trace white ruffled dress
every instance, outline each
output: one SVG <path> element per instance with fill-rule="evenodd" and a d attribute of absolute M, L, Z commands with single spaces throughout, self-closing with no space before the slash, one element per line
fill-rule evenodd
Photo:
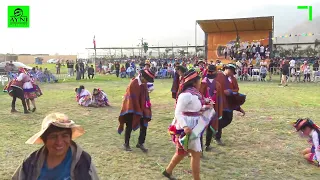
<path fill-rule="evenodd" d="M 183 114 L 186 112 L 200 112 L 203 108 L 203 106 L 197 95 L 194 95 L 188 92 L 184 92 L 186 93 L 181 93 L 178 98 L 175 111 L 175 118 L 173 122 L 173 123 L 176 127 L 177 130 L 181 130 L 184 128 L 183 127 L 187 126 L 192 129 L 194 129 L 199 122 L 201 121 L 207 124 L 209 124 L 211 118 L 214 114 L 215 112 L 213 108 L 204 111 L 198 116 L 187 116 Z M 188 144 L 188 149 L 198 152 L 201 152 L 202 150 L 201 146 L 200 137 L 197 137 L 192 139 L 190 137 Z M 201 130 L 204 130 L 205 126 L 204 128 Z"/>

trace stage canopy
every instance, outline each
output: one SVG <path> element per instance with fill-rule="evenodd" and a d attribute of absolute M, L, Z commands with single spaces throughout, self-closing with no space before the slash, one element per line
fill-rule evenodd
<path fill-rule="evenodd" d="M 230 19 L 226 19 L 206 20 L 197 20 L 197 22 L 201 28 L 205 33 L 216 33 L 227 32 L 248 31 L 273 31 L 273 16 L 269 16 L 271 17 L 260 17 L 248 18 Z"/>

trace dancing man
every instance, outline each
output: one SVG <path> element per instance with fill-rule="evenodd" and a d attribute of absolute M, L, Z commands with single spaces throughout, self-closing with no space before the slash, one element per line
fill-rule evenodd
<path fill-rule="evenodd" d="M 215 116 L 213 116 L 209 125 L 207 128 L 206 132 L 206 136 L 205 151 L 209 151 L 213 148 L 210 145 L 214 134 L 216 134 L 218 130 L 218 121 L 222 119 L 223 111 L 223 109 L 222 92 L 220 83 L 215 80 L 215 79 L 217 75 L 217 69 L 215 65 L 209 65 L 207 71 L 206 77 L 202 80 L 200 90 L 201 93 L 207 101 L 211 100 L 214 104 L 215 114 Z M 201 139 L 201 145 L 203 145 L 202 140 L 202 136 Z"/>
<path fill-rule="evenodd" d="M 118 128 L 118 133 L 121 134 L 124 128 L 124 124 L 126 124 L 125 135 L 125 142 L 123 146 L 125 151 L 132 151 L 132 150 L 129 144 L 132 130 L 137 130 L 140 126 L 140 133 L 138 143 L 136 147 L 141 149 L 144 153 L 148 151 L 144 146 L 147 130 L 148 122 L 152 119 L 151 106 L 147 84 L 149 82 L 153 83 L 155 78 L 154 73 L 147 69 L 145 69 L 140 71 L 139 75 L 135 78 L 132 79 L 127 88 L 124 98 L 119 118 L 119 122 L 120 124 Z"/>
<path fill-rule="evenodd" d="M 224 67 L 222 72 L 217 73 L 217 77 L 214 79 L 221 85 L 222 95 L 223 111 L 221 120 L 219 120 L 218 129 L 218 131 L 215 138 L 218 145 L 224 145 L 224 144 L 221 140 L 222 133 L 222 129 L 229 125 L 232 121 L 233 117 L 233 110 L 235 110 L 239 108 L 241 104 L 243 104 L 245 100 L 245 96 L 241 94 L 238 93 L 239 89 L 237 81 L 235 77 L 234 76 L 236 73 L 236 66 L 233 64 L 229 64 Z"/>
<path fill-rule="evenodd" d="M 177 63 L 175 66 L 175 70 L 172 86 L 171 90 L 172 94 L 172 98 L 175 99 L 177 99 L 177 95 L 179 94 L 179 90 L 181 86 L 182 85 L 184 80 L 183 81 L 184 77 L 183 79 L 184 74 L 187 70 L 186 68 L 182 66 Z"/>

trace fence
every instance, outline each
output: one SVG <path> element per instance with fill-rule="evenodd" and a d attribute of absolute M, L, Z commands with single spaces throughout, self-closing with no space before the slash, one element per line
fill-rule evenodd
<path fill-rule="evenodd" d="M 40 83 L 49 82 L 54 82 L 56 80 L 63 80 L 68 78 L 72 78 L 72 75 L 71 77 L 66 74 L 53 74 L 50 76 L 41 76 L 37 77 L 37 79 Z M 1 85 L 4 86 L 5 86 L 5 84 L 9 81 L 11 80 L 9 79 L 13 79 L 13 77 L 17 74 L 9 74 L 5 72 L 0 72 L 0 77 Z"/>
<path fill-rule="evenodd" d="M 237 74 L 236 76 L 238 80 L 247 81 L 245 80 L 251 81 L 255 81 L 253 80 L 260 81 L 265 81 L 268 77 L 269 79 L 270 80 L 276 78 L 277 74 L 279 76 L 279 80 L 281 79 L 282 73 L 281 69 L 278 67 L 263 68 L 259 67 L 255 67 L 243 68 L 243 67 L 237 69 Z M 310 69 L 306 70 L 302 70 L 299 68 L 294 67 L 290 67 L 287 75 L 288 79 L 288 81 L 295 82 L 320 82 L 320 72 L 319 68 Z"/>

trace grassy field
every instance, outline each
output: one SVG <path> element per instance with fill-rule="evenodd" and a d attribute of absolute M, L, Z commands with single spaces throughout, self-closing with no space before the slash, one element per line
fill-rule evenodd
<path fill-rule="evenodd" d="M 40 129 L 40 124 L 45 115 L 52 112 L 63 112 L 85 128 L 87 133 L 75 141 L 91 154 L 96 165 L 101 179 L 141 180 L 146 179 L 164 179 L 161 175 L 161 171 L 169 162 L 175 151 L 174 147 L 167 132 L 167 128 L 173 117 L 174 101 L 170 95 L 171 80 L 156 80 L 155 89 L 151 96 L 153 107 L 153 119 L 149 126 L 146 145 L 149 149 L 149 154 L 144 154 L 135 147 L 133 152 L 124 152 L 121 148 L 125 137 L 117 134 L 118 118 L 122 98 L 129 79 L 118 79 L 108 76 L 104 76 L 92 81 L 86 80 L 79 82 L 70 81 L 62 83 L 41 85 L 44 95 L 37 100 L 38 109 L 34 114 L 26 115 L 21 113 L 11 114 L 10 109 L 11 98 L 5 93 L 0 93 L 0 128 L 2 132 L 0 138 L 1 143 L 0 150 L 0 179 L 9 179 L 16 168 L 27 155 L 40 147 L 36 145 L 25 145 L 25 141 Z M 300 154 L 301 150 L 309 146 L 305 139 L 301 139 L 294 131 L 290 123 L 300 117 L 311 117 L 316 123 L 320 124 L 320 116 L 319 112 L 320 106 L 320 84 L 291 84 L 285 88 L 278 87 L 276 83 L 250 82 L 240 83 L 241 92 L 247 94 L 247 101 L 243 108 L 248 112 L 244 118 L 235 113 L 234 119 L 231 125 L 224 129 L 223 139 L 228 146 L 218 147 L 213 143 L 216 148 L 214 152 L 206 153 L 201 163 L 201 179 L 215 180 L 236 179 L 275 179 L 279 180 L 298 179 L 319 179 L 320 169 L 307 163 Z M 82 84 L 91 91 L 95 87 L 99 87 L 106 91 L 113 107 L 95 109 L 79 107 L 75 101 L 74 88 Z M 186 158 L 176 169 L 174 175 L 180 179 L 192 179 L 189 164 L 190 160 Z M 130 146 L 134 147 L 137 142 L 138 131 L 133 133 Z M 22 111 L 21 103 L 17 100 L 17 109 Z"/>

